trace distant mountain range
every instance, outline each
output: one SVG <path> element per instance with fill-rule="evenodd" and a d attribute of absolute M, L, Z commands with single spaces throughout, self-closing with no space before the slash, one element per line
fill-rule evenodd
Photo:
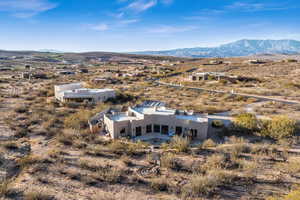
<path fill-rule="evenodd" d="M 218 46 L 219 47 L 203 47 L 189 48 L 179 49 L 160 51 L 153 51 L 133 52 L 134 54 L 153 55 L 167 56 L 184 57 L 198 58 L 219 57 L 235 57 L 248 56 L 262 54 L 300 54 L 300 41 L 292 40 L 249 40 L 245 39 L 234 42 Z"/>
<path fill-rule="evenodd" d="M 57 50 L 51 49 L 42 49 L 38 50 L 38 52 L 49 53 L 65 53 L 65 52 Z"/>

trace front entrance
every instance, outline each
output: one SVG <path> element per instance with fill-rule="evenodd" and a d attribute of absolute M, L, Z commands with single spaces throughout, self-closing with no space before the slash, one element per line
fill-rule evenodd
<path fill-rule="evenodd" d="M 142 127 L 136 127 L 136 136 L 142 136 Z"/>

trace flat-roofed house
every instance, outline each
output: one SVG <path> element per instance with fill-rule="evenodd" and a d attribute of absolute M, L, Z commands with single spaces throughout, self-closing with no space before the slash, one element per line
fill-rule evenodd
<path fill-rule="evenodd" d="M 216 78 L 218 80 L 224 79 L 226 77 L 225 73 L 215 72 L 196 72 L 189 76 L 189 80 L 191 81 L 195 81 L 208 80 L 210 76 L 211 77 Z"/>
<path fill-rule="evenodd" d="M 55 87 L 55 98 L 62 102 L 67 102 L 71 101 L 80 102 L 86 101 L 93 102 L 103 102 L 111 98 L 115 98 L 116 94 L 115 95 L 115 90 L 111 89 L 92 89 L 84 88 L 82 83 L 71 83 L 73 84 L 57 85 Z"/>
<path fill-rule="evenodd" d="M 127 112 L 118 112 L 108 113 L 104 115 L 104 123 L 106 131 L 110 136 L 110 137 L 114 139 L 122 137 L 128 137 L 132 138 L 140 136 L 155 134 L 159 134 L 169 136 L 177 135 L 189 137 L 191 139 L 199 139 L 203 140 L 207 138 L 208 124 L 208 118 L 203 116 L 167 108 L 165 105 L 158 102 L 146 102 L 146 103 L 139 105 L 135 107 L 129 107 Z"/>

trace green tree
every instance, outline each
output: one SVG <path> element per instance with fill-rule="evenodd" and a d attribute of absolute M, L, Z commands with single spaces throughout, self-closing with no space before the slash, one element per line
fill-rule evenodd
<path fill-rule="evenodd" d="M 252 133 L 259 130 L 259 121 L 255 115 L 250 113 L 242 113 L 235 117 L 234 121 L 233 122 L 234 128 L 240 132 L 247 133 Z"/>
<path fill-rule="evenodd" d="M 262 122 L 262 124 L 261 135 L 270 137 L 277 140 L 282 139 L 293 136 L 295 134 L 297 127 L 296 121 L 292 119 L 290 119 L 286 116 L 278 116 L 276 117 L 275 117 L 271 120 L 266 120 Z"/>

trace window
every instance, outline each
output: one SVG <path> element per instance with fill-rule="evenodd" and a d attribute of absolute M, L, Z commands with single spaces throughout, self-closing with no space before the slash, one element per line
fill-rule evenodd
<path fill-rule="evenodd" d="M 160 133 L 160 125 L 154 125 L 154 132 L 156 133 Z"/>
<path fill-rule="evenodd" d="M 162 131 L 161 129 L 162 134 L 167 135 L 169 134 L 169 126 L 165 125 L 162 125 Z"/>
<path fill-rule="evenodd" d="M 175 131 L 176 135 L 181 135 L 182 133 L 182 129 L 183 131 L 182 127 L 176 127 Z"/>
<path fill-rule="evenodd" d="M 136 127 L 136 136 L 141 136 L 142 134 L 142 127 Z"/>
<path fill-rule="evenodd" d="M 120 135 L 121 137 L 125 137 L 126 135 L 126 129 L 124 127 L 122 130 L 121 128 Z"/>
<path fill-rule="evenodd" d="M 198 133 L 197 129 L 191 129 L 191 135 L 192 139 L 197 138 L 197 131 Z"/>
<path fill-rule="evenodd" d="M 152 133 L 152 125 L 147 125 L 146 128 L 146 133 Z"/>

